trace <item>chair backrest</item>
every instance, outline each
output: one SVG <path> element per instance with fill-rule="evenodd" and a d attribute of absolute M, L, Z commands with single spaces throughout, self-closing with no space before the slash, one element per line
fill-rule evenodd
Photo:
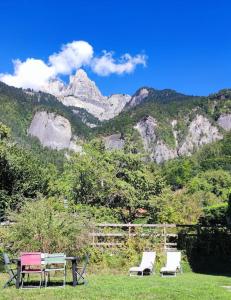
<path fill-rule="evenodd" d="M 9 273 L 11 272 L 11 266 L 10 268 L 11 262 L 7 253 L 3 253 L 2 257 L 3 256 L 4 267 L 6 272 Z"/>
<path fill-rule="evenodd" d="M 175 269 L 180 267 L 181 257 L 181 252 L 179 251 L 170 251 L 168 252 L 167 253 L 167 261 L 166 266 L 169 268 L 173 268 Z"/>
<path fill-rule="evenodd" d="M 45 254 L 44 257 L 44 263 L 45 265 L 52 264 L 64 264 L 65 266 L 66 262 L 66 255 L 63 253 L 55 253 L 53 254 Z"/>
<path fill-rule="evenodd" d="M 41 264 L 44 265 L 45 265 L 45 260 L 44 262 L 45 257 L 49 254 L 45 253 L 41 253 Z"/>
<path fill-rule="evenodd" d="M 40 266 L 41 264 L 41 253 L 39 252 L 23 252 L 23 254 L 22 252 L 20 256 L 21 258 L 21 267 L 26 266 Z"/>
<path fill-rule="evenodd" d="M 5 265 L 9 265 L 11 263 L 9 257 L 7 253 L 3 253 L 3 257 L 4 263 Z"/>
<path fill-rule="evenodd" d="M 144 268 L 148 268 L 152 270 L 154 265 L 156 256 L 156 252 L 143 252 L 142 260 L 140 266 L 140 267 Z"/>

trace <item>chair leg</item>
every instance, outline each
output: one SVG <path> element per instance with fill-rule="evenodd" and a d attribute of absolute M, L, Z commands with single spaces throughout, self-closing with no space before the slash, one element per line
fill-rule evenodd
<path fill-rule="evenodd" d="M 40 279 L 40 283 L 39 288 L 41 288 L 42 282 L 42 273 L 41 271 Z"/>
<path fill-rule="evenodd" d="M 24 276 L 22 276 L 21 279 L 21 288 L 23 288 L 24 282 Z M 23 273 L 23 275 L 24 275 L 24 274 Z"/>
<path fill-rule="evenodd" d="M 66 282 L 66 269 L 64 269 L 64 276 L 63 285 L 65 288 Z"/>
<path fill-rule="evenodd" d="M 5 284 L 3 288 L 5 288 L 9 285 L 12 280 L 12 278 L 9 278 Z"/>
<path fill-rule="evenodd" d="M 48 278 L 48 272 L 45 272 L 45 288 L 47 288 Z"/>

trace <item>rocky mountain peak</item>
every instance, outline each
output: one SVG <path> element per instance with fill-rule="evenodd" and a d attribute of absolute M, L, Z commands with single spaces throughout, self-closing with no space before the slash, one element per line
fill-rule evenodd
<path fill-rule="evenodd" d="M 83 80 L 82 81 L 86 80 L 90 80 L 88 77 L 87 73 L 82 69 L 79 69 L 75 72 L 77 73 L 73 76 L 71 76 L 71 79 L 76 79 L 81 80 L 79 81 Z M 71 81 L 70 79 L 70 84 L 71 82 Z"/>
<path fill-rule="evenodd" d="M 89 79 L 85 71 L 81 69 L 80 69 L 78 70 L 77 70 L 76 74 L 72 76 L 70 76 L 70 79 L 69 84 L 66 89 L 65 96 L 74 96 L 79 98 L 82 100 L 97 100 L 99 101 L 103 99 L 103 97 L 101 93 L 94 82 Z"/>
<path fill-rule="evenodd" d="M 115 94 L 108 97 L 102 95 L 95 82 L 90 79 L 87 74 L 83 69 L 78 69 L 75 75 L 70 76 L 69 82 L 66 86 L 61 80 L 55 80 L 50 82 L 45 86 L 41 88 L 41 90 L 54 95 L 65 105 L 68 106 L 82 108 L 100 120 L 107 120 L 111 119 L 120 113 L 123 109 L 125 105 L 129 102 L 131 98 L 129 95 L 119 94 Z"/>
<path fill-rule="evenodd" d="M 129 109 L 138 105 L 141 103 L 142 103 L 143 100 L 149 96 L 149 90 L 146 88 L 141 88 L 131 99 L 127 104 L 126 108 Z"/>

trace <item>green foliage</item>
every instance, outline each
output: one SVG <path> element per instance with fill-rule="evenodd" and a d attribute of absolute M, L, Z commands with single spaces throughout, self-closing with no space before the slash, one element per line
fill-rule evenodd
<path fill-rule="evenodd" d="M 29 203 L 29 202 L 24 205 L 19 213 L 11 213 L 9 218 L 14 223 L 9 227 L 7 227 L 3 241 L 5 248 L 9 247 L 12 252 L 17 253 L 21 251 L 40 251 L 45 253 L 48 252 L 64 252 L 68 255 L 76 255 L 88 245 L 89 241 L 88 235 L 90 226 L 89 220 L 84 218 L 79 214 L 74 214 L 64 209 L 61 203 L 53 198 L 43 199 Z"/>
<path fill-rule="evenodd" d="M 220 204 L 219 204 L 204 208 L 204 216 L 199 219 L 199 223 L 203 225 L 211 226 L 218 225 L 227 225 L 227 219 L 228 207 L 228 203 L 222 203 Z"/>
<path fill-rule="evenodd" d="M 168 223 L 185 224 L 189 224 L 196 223 L 198 219 L 202 213 L 202 205 L 199 198 L 195 195 L 188 196 L 186 192 L 183 190 L 175 192 L 171 191 L 169 188 L 165 188 L 159 196 L 153 196 L 150 202 L 150 218 L 149 223 Z"/>
<path fill-rule="evenodd" d="M 119 223 L 120 215 L 120 214 L 119 210 L 110 208 L 108 207 L 100 206 L 100 207 L 83 204 L 78 204 L 73 206 L 73 209 L 78 213 L 85 216 L 92 221 L 92 222 L 97 224 L 102 223 Z"/>
<path fill-rule="evenodd" d="M 157 256 L 156 261 L 158 262 L 161 258 L 160 259 L 161 245 L 159 239 L 156 237 L 143 238 L 141 230 L 137 229 L 133 232 L 137 235 L 122 242 L 120 247 L 111 249 L 93 248 L 91 250 L 91 261 L 97 266 L 99 271 L 104 272 L 112 269 L 118 272 L 118 269 L 127 271 L 132 265 L 139 265 L 141 260 L 143 251 L 157 251 Z"/>
<path fill-rule="evenodd" d="M 220 169 L 226 170 L 230 172 L 231 170 L 231 150 L 230 146 L 231 142 L 231 135 L 230 133 L 226 133 L 223 139 L 214 143 L 205 146 L 199 151 L 195 155 L 195 157 L 200 165 L 202 170 L 215 169 L 217 170 Z"/>
<path fill-rule="evenodd" d="M 0 140 L 2 140 L 9 137 L 10 134 L 10 130 L 7 126 L 0 122 Z"/>
<path fill-rule="evenodd" d="M 196 161 L 191 158 L 178 158 L 180 159 L 171 160 L 167 162 L 163 165 L 162 172 L 166 179 L 167 183 L 169 183 L 173 188 L 174 189 L 182 188 L 191 178 L 197 174 L 198 170 L 198 166 Z"/>
<path fill-rule="evenodd" d="M 230 193 L 231 179 L 231 175 L 227 171 L 219 170 L 210 170 L 200 173 L 195 177 L 188 183 L 188 189 L 189 193 L 194 193 L 198 191 L 201 191 L 214 194 L 216 197 L 222 201 L 227 201 Z"/>
<path fill-rule="evenodd" d="M 54 186 L 55 190 L 59 190 L 59 193 L 63 193 L 70 198 L 76 203 L 80 203 L 98 207 L 102 206 L 114 209 L 120 212 L 120 220 L 126 222 L 134 220 L 139 209 L 148 207 L 148 203 L 150 196 L 159 194 L 164 186 L 164 180 L 158 173 L 154 172 L 141 160 L 139 156 L 131 153 L 126 154 L 122 152 L 108 152 L 103 149 L 102 144 L 86 147 L 84 155 L 74 154 L 65 166 L 65 170 L 60 179 L 58 179 Z"/>
<path fill-rule="evenodd" d="M 4 213 L 7 208 L 15 209 L 19 209 L 24 201 L 28 199 L 34 198 L 39 193 L 47 194 L 48 179 L 43 168 L 40 164 L 38 160 L 34 159 L 29 151 L 26 151 L 20 147 L 15 145 L 1 142 L 0 145 L 0 219 L 4 218 Z"/>

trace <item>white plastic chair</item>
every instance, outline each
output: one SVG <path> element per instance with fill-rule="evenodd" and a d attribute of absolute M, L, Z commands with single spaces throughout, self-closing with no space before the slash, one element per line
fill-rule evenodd
<path fill-rule="evenodd" d="M 155 261 L 156 256 L 156 252 L 143 252 L 142 260 L 139 267 L 134 267 L 130 268 L 129 272 L 130 276 L 134 276 L 139 275 L 139 274 L 143 276 L 145 274 L 149 275 L 153 273 Z"/>
<path fill-rule="evenodd" d="M 163 278 L 164 275 L 172 275 L 176 276 L 177 271 L 182 273 L 181 260 L 181 252 L 179 251 L 171 251 L 167 252 L 167 261 L 165 266 L 161 268 L 160 272 Z"/>

